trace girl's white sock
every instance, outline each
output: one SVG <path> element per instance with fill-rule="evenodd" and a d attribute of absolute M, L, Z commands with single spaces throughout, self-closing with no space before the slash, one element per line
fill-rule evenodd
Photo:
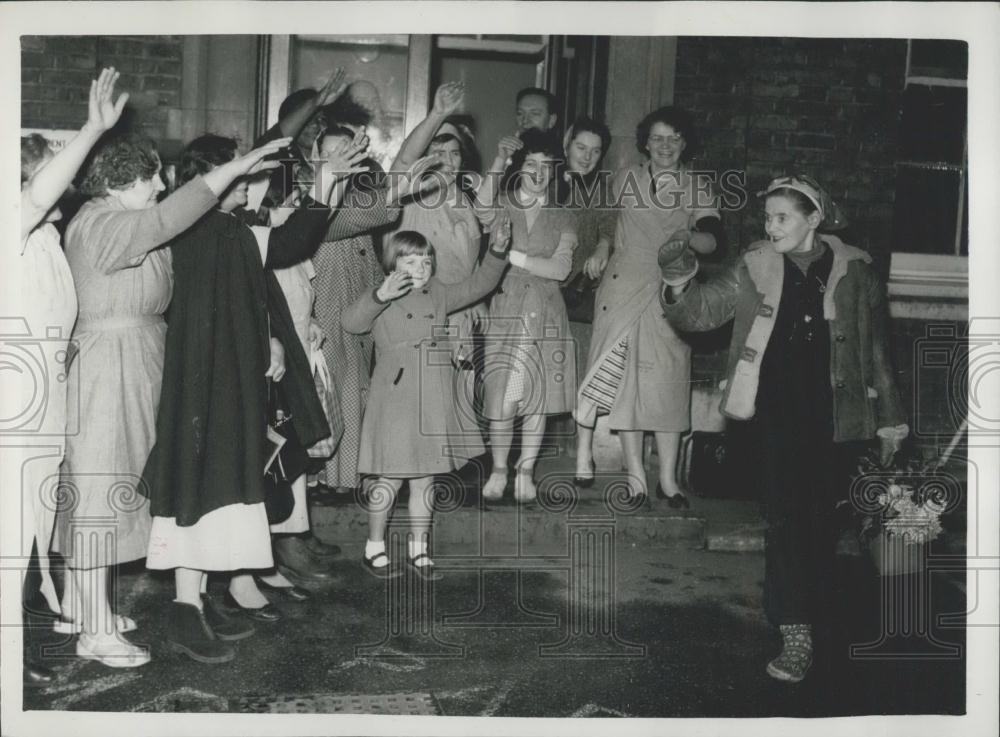
<path fill-rule="evenodd" d="M 385 541 L 375 542 L 367 539 L 365 546 L 365 557 L 370 561 L 376 556 L 382 553 L 386 553 Z M 383 567 L 388 566 L 389 562 L 386 556 L 372 563 L 376 567 Z"/>
<path fill-rule="evenodd" d="M 412 539 L 408 541 L 408 549 L 410 560 L 414 559 L 423 554 L 427 554 L 427 544 L 426 540 L 414 540 Z M 424 558 L 416 562 L 417 567 L 430 564 L 428 559 Z"/>

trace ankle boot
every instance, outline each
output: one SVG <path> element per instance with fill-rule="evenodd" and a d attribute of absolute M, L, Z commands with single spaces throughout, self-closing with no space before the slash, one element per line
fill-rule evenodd
<path fill-rule="evenodd" d="M 781 653 L 767 665 L 767 673 L 772 677 L 779 680 L 796 683 L 803 680 L 812 662 L 812 649 L 811 626 L 807 624 L 788 624 L 780 626 L 783 639 L 783 648 Z"/>
<path fill-rule="evenodd" d="M 288 578 L 305 583 L 339 583 L 339 577 L 334 574 L 313 555 L 301 537 L 292 535 L 274 538 L 274 556 L 277 569 Z"/>
<path fill-rule="evenodd" d="M 236 641 L 244 639 L 254 634 L 256 630 L 250 622 L 226 615 L 222 608 L 214 598 L 206 593 L 202 594 L 203 610 L 206 621 L 219 640 L 226 641 Z"/>
<path fill-rule="evenodd" d="M 221 663 L 230 661 L 236 656 L 232 646 L 219 640 L 207 622 L 203 611 L 194 605 L 175 601 L 171 603 L 169 611 L 166 644 L 169 650 L 186 655 L 196 661 L 203 663 Z"/>

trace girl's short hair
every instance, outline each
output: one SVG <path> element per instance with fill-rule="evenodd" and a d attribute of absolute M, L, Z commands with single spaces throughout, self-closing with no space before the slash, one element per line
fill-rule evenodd
<path fill-rule="evenodd" d="M 511 190 L 516 186 L 520 171 L 528 155 L 538 153 L 542 153 L 552 160 L 557 171 L 563 160 L 563 149 L 555 133 L 532 128 L 524 131 L 519 136 L 523 145 L 511 158 L 511 163 L 504 175 L 501 186 L 505 190 Z M 555 178 L 555 171 L 553 171 L 553 181 Z"/>
<path fill-rule="evenodd" d="M 429 255 L 432 263 L 432 273 L 436 273 L 436 253 L 432 244 L 421 233 L 411 230 L 403 230 L 392 234 L 390 238 L 385 242 L 382 251 L 381 264 L 384 272 L 388 274 L 395 270 L 397 259 L 411 255 Z"/>
<path fill-rule="evenodd" d="M 36 132 L 25 137 L 21 137 L 21 176 L 20 180 L 22 185 L 33 176 L 46 156 L 51 153 L 48 143 L 44 137 Z"/>
<path fill-rule="evenodd" d="M 601 157 L 607 154 L 609 148 L 611 143 L 611 135 L 607 126 L 586 116 L 578 116 L 567 131 L 564 140 L 564 148 L 568 148 L 578 134 L 588 132 L 598 136 L 601 141 Z"/>
<path fill-rule="evenodd" d="M 133 134 L 111 137 L 98 144 L 97 148 L 91 153 L 81 187 L 83 193 L 93 197 L 105 196 L 110 189 L 124 189 L 136 182 L 152 179 L 160 169 L 160 160 L 155 145 L 148 137 Z"/>
<path fill-rule="evenodd" d="M 219 165 L 230 162 L 235 158 L 238 148 L 237 140 L 212 134 L 206 134 L 193 140 L 185 146 L 181 153 L 178 166 L 178 184 L 182 185 L 200 175 L 204 175 Z"/>
<path fill-rule="evenodd" d="M 658 122 L 673 128 L 675 132 L 683 137 L 686 145 L 680 157 L 682 161 L 687 162 L 698 149 L 700 143 L 694 123 L 693 117 L 685 110 L 676 106 L 665 106 L 651 112 L 644 117 L 637 127 L 636 134 L 636 145 L 639 152 L 644 155 L 648 155 L 648 140 L 652 126 Z"/>

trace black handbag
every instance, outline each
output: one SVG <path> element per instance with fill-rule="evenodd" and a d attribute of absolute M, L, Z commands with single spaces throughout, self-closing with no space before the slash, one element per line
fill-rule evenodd
<path fill-rule="evenodd" d="M 264 502 L 269 524 L 280 524 L 290 517 L 294 509 L 294 496 L 291 483 L 305 471 L 309 462 L 308 452 L 300 443 L 295 432 L 292 415 L 286 409 L 278 386 L 272 386 L 269 379 L 269 393 L 267 447 L 266 454 L 268 461 L 264 471 Z"/>
<path fill-rule="evenodd" d="M 600 280 L 592 279 L 581 271 L 572 280 L 562 287 L 562 292 L 567 311 L 568 319 L 573 322 L 592 323 L 594 316 L 596 291 Z"/>
<path fill-rule="evenodd" d="M 754 435 L 755 423 L 730 420 L 725 432 L 711 432 L 695 431 L 683 439 L 681 451 L 682 485 L 697 496 L 709 498 L 750 499 L 760 498 L 760 473 L 756 439 Z"/>

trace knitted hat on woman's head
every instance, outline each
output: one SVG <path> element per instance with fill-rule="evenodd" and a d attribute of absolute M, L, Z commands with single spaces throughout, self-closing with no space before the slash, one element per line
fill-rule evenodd
<path fill-rule="evenodd" d="M 758 196 L 765 196 L 777 190 L 788 189 L 801 193 L 816 207 L 821 217 L 820 227 L 824 230 L 830 231 L 843 229 L 849 223 L 838 206 L 827 193 L 813 178 L 806 175 L 794 174 L 776 178 L 772 180 L 764 191 L 760 192 Z"/>

